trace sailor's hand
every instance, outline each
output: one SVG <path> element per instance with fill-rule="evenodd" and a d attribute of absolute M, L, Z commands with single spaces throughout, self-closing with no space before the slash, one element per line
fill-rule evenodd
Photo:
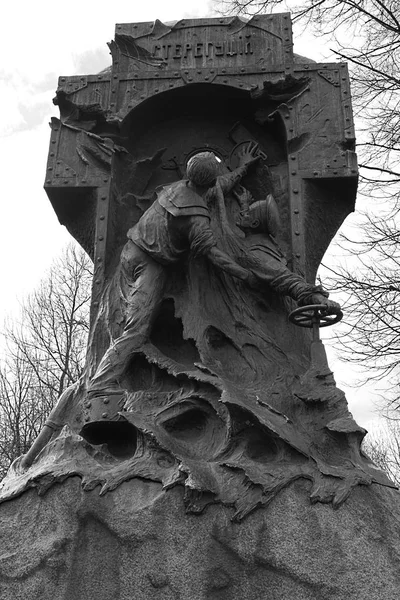
<path fill-rule="evenodd" d="M 25 463 L 24 458 L 25 460 L 25 455 L 21 455 L 12 462 L 9 468 L 9 473 L 13 474 L 14 475 L 22 475 L 28 468 Z"/>
<path fill-rule="evenodd" d="M 259 146 L 256 142 L 249 142 L 249 144 L 241 149 L 238 153 L 240 166 L 249 166 L 255 163 L 262 157 L 258 154 Z"/>
<path fill-rule="evenodd" d="M 253 196 L 250 191 L 245 188 L 241 186 L 237 186 L 238 190 L 235 195 L 237 196 L 241 204 L 244 208 L 242 208 L 241 213 L 242 214 L 246 211 L 248 211 L 248 208 L 254 199 Z"/>
<path fill-rule="evenodd" d="M 341 310 L 340 304 L 334 301 L 330 300 L 325 296 L 317 293 L 318 294 L 313 294 L 312 299 L 312 303 L 323 305 L 327 308 L 324 309 L 324 314 L 328 315 L 333 314 L 338 314 Z"/>

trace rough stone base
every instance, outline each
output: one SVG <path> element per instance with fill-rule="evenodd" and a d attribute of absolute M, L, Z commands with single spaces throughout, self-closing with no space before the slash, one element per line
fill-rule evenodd
<path fill-rule="evenodd" d="M 172 599 L 193 600 L 214 599 L 223 600 L 332 600 L 397 600 L 400 596 L 400 493 L 375 485 L 357 488 L 340 510 L 333 510 L 331 505 L 309 504 L 309 483 L 302 479 L 281 492 L 268 507 L 258 510 L 239 524 L 230 522 L 234 510 L 214 504 L 201 516 L 185 515 L 181 487 L 163 491 L 161 485 L 137 479 L 129 481 L 101 498 L 96 490 L 87 493 L 81 489 L 81 480 L 75 477 L 53 487 L 41 498 L 33 489 L 0 506 L 0 599 L 5 600 L 166 600 Z"/>

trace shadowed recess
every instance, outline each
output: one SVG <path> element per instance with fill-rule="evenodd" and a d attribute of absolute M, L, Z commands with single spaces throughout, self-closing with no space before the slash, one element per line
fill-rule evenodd
<path fill-rule="evenodd" d="M 182 321 L 175 316 L 175 306 L 172 298 L 168 298 L 163 301 L 159 312 L 153 324 L 150 340 L 162 353 L 177 362 L 191 365 L 196 362 L 200 362 L 200 357 L 193 339 L 184 339 Z"/>
<path fill-rule="evenodd" d="M 89 424 L 83 427 L 86 439 L 93 444 L 107 444 L 109 452 L 116 458 L 125 459 L 132 457 L 135 453 L 137 445 L 137 434 L 136 427 L 124 420 L 104 423 L 101 422 Z"/>
<path fill-rule="evenodd" d="M 216 456 L 224 447 L 227 434 L 227 424 L 220 418 L 212 407 L 205 400 L 198 398 L 190 398 L 190 399 L 165 411 L 160 415 L 159 420 L 161 425 L 170 438 L 172 438 L 179 449 L 184 450 L 189 456 L 210 459 Z"/>

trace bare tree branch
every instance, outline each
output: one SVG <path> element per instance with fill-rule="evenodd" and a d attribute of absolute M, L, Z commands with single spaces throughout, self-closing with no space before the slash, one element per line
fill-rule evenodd
<path fill-rule="evenodd" d="M 18 456 L 26 452 L 39 433 L 47 416 L 63 391 L 81 376 L 84 366 L 89 325 L 89 307 L 92 273 L 91 261 L 84 252 L 70 245 L 52 267 L 37 289 L 22 302 L 19 317 L 7 322 L 2 333 L 6 342 L 7 354 L 0 362 L 0 478 L 5 474 L 10 463 Z"/>

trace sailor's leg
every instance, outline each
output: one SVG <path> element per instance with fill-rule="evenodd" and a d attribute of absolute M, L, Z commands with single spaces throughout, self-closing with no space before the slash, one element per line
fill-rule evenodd
<path fill-rule="evenodd" d="M 120 386 L 120 382 L 132 356 L 148 339 L 155 318 L 162 300 L 166 279 L 166 274 L 163 266 L 156 262 L 129 240 L 124 249 L 121 256 L 121 276 L 125 279 L 122 286 L 126 302 L 126 323 L 123 332 L 108 349 L 99 364 L 95 374 L 90 382 L 86 399 L 84 403 L 83 426 L 80 433 L 88 441 L 93 444 L 108 444 L 110 448 L 131 443 L 135 436 L 133 427 L 118 415 L 123 408 L 125 392 Z"/>
<path fill-rule="evenodd" d="M 89 386 L 89 394 L 119 391 L 119 382 L 132 356 L 148 339 L 153 322 L 157 314 L 162 298 L 166 280 L 166 274 L 163 266 L 155 261 L 132 242 L 130 240 L 124 248 L 121 256 L 122 276 L 126 278 L 124 287 L 127 291 L 126 304 L 126 323 L 122 335 L 111 344 L 99 364 Z"/>

